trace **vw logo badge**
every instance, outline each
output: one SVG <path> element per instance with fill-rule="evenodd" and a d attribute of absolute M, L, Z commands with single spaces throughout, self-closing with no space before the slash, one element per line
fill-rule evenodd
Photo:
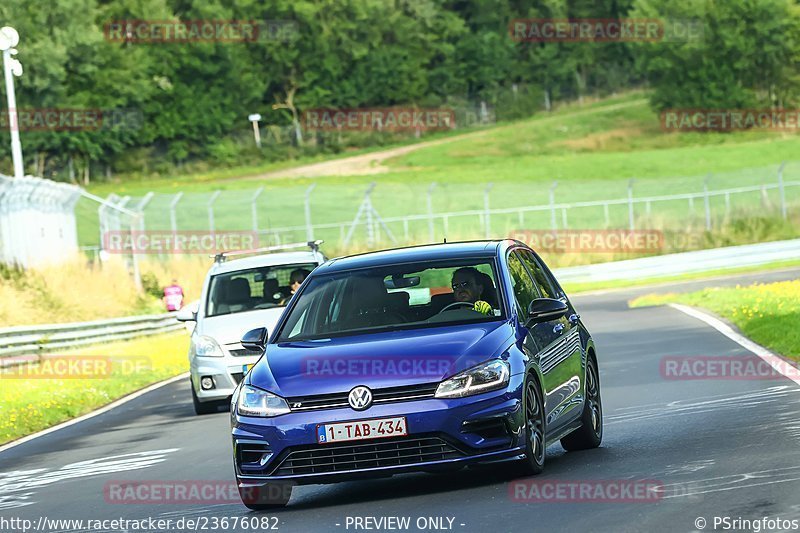
<path fill-rule="evenodd" d="M 357 386 L 350 391 L 348 398 L 349 405 L 355 410 L 361 411 L 367 409 L 372 403 L 372 393 L 369 388 L 362 386 Z"/>

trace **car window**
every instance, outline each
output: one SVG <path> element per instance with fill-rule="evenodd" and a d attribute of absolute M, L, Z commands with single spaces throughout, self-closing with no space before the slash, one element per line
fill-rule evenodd
<path fill-rule="evenodd" d="M 530 251 L 526 250 L 516 250 L 521 259 L 533 277 L 541 295 L 546 298 L 559 298 L 559 292 L 549 278 L 539 263 Z"/>
<path fill-rule="evenodd" d="M 267 308 L 282 306 L 291 294 L 290 277 L 293 271 L 300 270 L 310 273 L 317 265 L 313 263 L 303 263 L 260 267 L 235 271 L 216 275 L 212 277 L 209 287 L 205 316 L 209 317 Z"/>
<path fill-rule="evenodd" d="M 357 269 L 313 276 L 290 309 L 276 342 L 281 342 L 370 333 L 389 330 L 422 328 L 503 319 L 503 308 L 493 261 L 484 260 L 432 261 Z"/>
<path fill-rule="evenodd" d="M 508 257 L 508 266 L 515 299 L 521 316 L 526 316 L 530 303 L 540 296 L 531 278 L 516 252 L 512 252 Z"/>

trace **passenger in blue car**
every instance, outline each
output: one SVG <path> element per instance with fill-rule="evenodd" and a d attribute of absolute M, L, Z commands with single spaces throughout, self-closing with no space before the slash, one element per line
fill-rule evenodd
<path fill-rule="evenodd" d="M 491 280 L 488 275 L 482 273 L 473 267 L 465 267 L 457 269 L 453 274 L 452 281 L 452 286 L 455 302 L 473 303 L 473 310 L 485 315 L 490 315 L 494 312 L 491 304 L 484 299 L 486 293 L 490 293 L 494 290 Z"/>

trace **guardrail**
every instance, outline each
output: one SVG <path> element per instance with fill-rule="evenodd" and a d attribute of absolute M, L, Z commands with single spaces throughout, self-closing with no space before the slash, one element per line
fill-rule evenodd
<path fill-rule="evenodd" d="M 562 283 L 582 283 L 649 279 L 744 267 L 756 267 L 778 262 L 800 260 L 800 239 L 777 241 L 685 252 L 603 263 L 554 269 L 555 277 Z"/>
<path fill-rule="evenodd" d="M 96 343 L 128 339 L 136 337 L 168 332 L 184 328 L 184 325 L 175 318 L 176 312 L 162 314 L 125 317 L 85 322 L 31 326 L 18 326 L 0 329 L 0 366 L 3 366 L 3 358 L 20 355 L 37 355 L 57 349 L 69 348 Z"/>

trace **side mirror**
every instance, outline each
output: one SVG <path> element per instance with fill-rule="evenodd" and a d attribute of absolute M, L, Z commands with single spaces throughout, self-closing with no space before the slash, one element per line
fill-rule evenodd
<path fill-rule="evenodd" d="M 267 340 L 267 328 L 262 327 L 260 328 L 253 329 L 245 333 L 241 339 L 241 343 L 244 348 L 248 350 L 259 351 L 263 351 L 265 348 Z"/>
<path fill-rule="evenodd" d="M 177 320 L 182 322 L 197 321 L 197 311 L 190 306 L 185 306 L 178 311 L 176 315 Z"/>
<path fill-rule="evenodd" d="M 530 304 L 528 310 L 528 320 L 536 323 L 543 322 L 562 317 L 568 312 L 568 308 L 565 303 L 559 300 L 547 298 L 539 298 L 533 300 Z"/>

